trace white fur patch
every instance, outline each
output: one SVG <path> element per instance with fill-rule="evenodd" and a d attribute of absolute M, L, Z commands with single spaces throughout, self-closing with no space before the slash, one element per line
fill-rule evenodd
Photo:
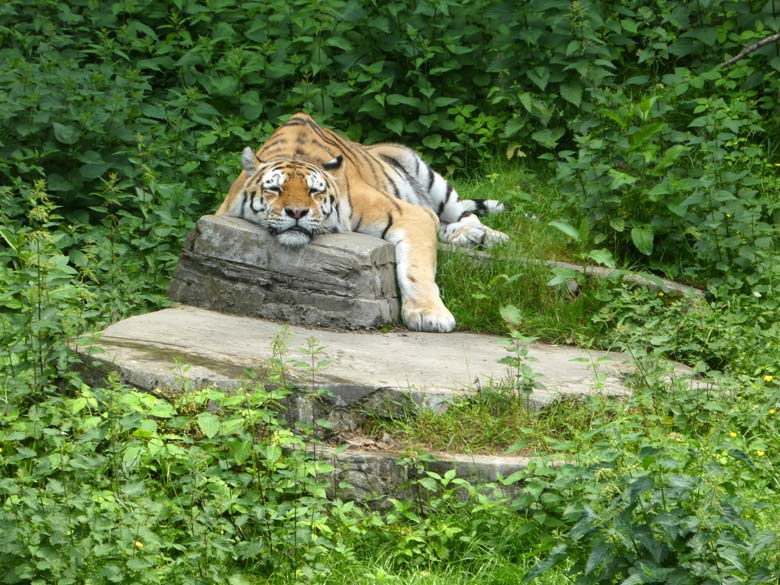
<path fill-rule="evenodd" d="M 447 224 L 442 224 L 439 235 L 441 240 L 457 245 L 466 247 L 471 246 L 482 245 L 488 247 L 508 241 L 509 237 L 502 232 L 493 229 L 483 224 L 476 215 L 468 215 L 459 221 Z"/>
<path fill-rule="evenodd" d="M 262 187 L 265 189 L 271 189 L 276 188 L 281 189 L 283 185 L 286 180 L 286 176 L 280 170 L 272 169 L 264 174 L 261 181 Z"/>
<path fill-rule="evenodd" d="M 311 241 L 311 237 L 301 231 L 295 230 L 288 230 L 277 235 L 276 238 L 278 242 L 285 246 L 292 247 L 298 247 L 306 245 Z"/>
<path fill-rule="evenodd" d="M 251 147 L 245 147 L 242 152 L 242 166 L 246 173 L 250 176 L 254 174 L 257 168 L 258 161 L 256 156 L 254 152 Z"/>
<path fill-rule="evenodd" d="M 306 179 L 307 185 L 311 193 L 320 193 L 326 190 L 326 183 L 323 177 L 317 172 L 311 172 Z"/>

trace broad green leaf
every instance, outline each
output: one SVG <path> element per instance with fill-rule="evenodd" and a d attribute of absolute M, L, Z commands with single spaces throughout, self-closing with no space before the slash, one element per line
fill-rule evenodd
<path fill-rule="evenodd" d="M 88 266 L 89 262 L 90 262 L 87 256 L 83 252 L 79 250 L 73 249 L 68 252 L 69 262 L 75 266 L 82 268 Z"/>
<path fill-rule="evenodd" d="M 627 124 L 623 116 L 619 115 L 621 114 L 607 109 L 604 109 L 599 111 L 600 114 L 612 120 L 622 127 L 625 128 Z"/>
<path fill-rule="evenodd" d="M 686 33 L 684 36 L 688 36 L 698 40 L 710 47 L 714 46 L 716 44 L 718 37 L 718 31 L 716 27 L 701 27 Z"/>
<path fill-rule="evenodd" d="M 460 55 L 467 54 L 474 51 L 475 47 L 459 45 L 451 44 L 447 46 L 447 50 L 453 54 Z"/>
<path fill-rule="evenodd" d="M 687 206 L 682 202 L 671 202 L 667 203 L 667 207 L 671 212 L 679 217 L 685 217 L 687 213 Z"/>
<path fill-rule="evenodd" d="M 504 479 L 502 482 L 505 485 L 512 485 L 521 481 L 525 480 L 528 476 L 528 472 L 525 470 L 519 470 L 514 472 Z"/>
<path fill-rule="evenodd" d="M 217 141 L 218 137 L 215 132 L 209 132 L 200 136 L 197 141 L 196 144 L 198 148 L 203 148 L 209 146 Z"/>
<path fill-rule="evenodd" d="M 399 94 L 389 94 L 386 98 L 387 104 L 392 105 L 397 105 L 402 104 L 410 106 L 415 107 L 419 106 L 420 102 L 419 98 L 412 97 Z"/>
<path fill-rule="evenodd" d="M 548 85 L 550 74 L 549 69 L 543 66 L 538 66 L 533 69 L 526 71 L 527 76 L 540 90 L 544 91 Z"/>
<path fill-rule="evenodd" d="M 621 217 L 616 217 L 609 220 L 610 227 L 618 232 L 623 232 L 625 228 L 625 220 Z"/>
<path fill-rule="evenodd" d="M 266 458 L 271 465 L 275 464 L 281 457 L 282 453 L 282 449 L 279 445 L 271 444 L 267 446 L 265 452 Z"/>
<path fill-rule="evenodd" d="M 214 437 L 220 431 L 220 421 L 216 416 L 208 412 L 199 413 L 196 418 L 198 426 L 202 433 L 208 438 Z"/>
<path fill-rule="evenodd" d="M 79 168 L 79 173 L 83 178 L 88 179 L 94 179 L 99 177 L 103 175 L 109 168 L 109 164 L 104 162 L 100 163 L 91 163 L 83 165 Z"/>
<path fill-rule="evenodd" d="M 162 120 L 166 119 L 166 115 L 165 110 L 157 106 L 150 104 L 145 104 L 141 109 L 142 114 L 147 117 Z"/>
<path fill-rule="evenodd" d="M 56 122 L 52 122 L 55 138 L 61 143 L 69 145 L 75 144 L 79 140 L 80 134 L 77 128 Z"/>
<path fill-rule="evenodd" d="M 634 150 L 642 146 L 652 137 L 662 131 L 667 125 L 665 122 L 656 122 L 654 123 L 646 124 L 640 128 L 630 136 L 630 143 L 631 145 L 630 150 Z"/>
<path fill-rule="evenodd" d="M 438 134 L 433 134 L 423 138 L 422 141 L 423 145 L 431 149 L 435 149 L 439 147 L 442 142 L 442 137 Z"/>
<path fill-rule="evenodd" d="M 568 223 L 564 221 L 559 220 L 555 220 L 548 223 L 548 225 L 557 229 L 566 235 L 570 237 L 575 240 L 579 240 L 580 236 L 579 231 L 574 227 Z"/>
<path fill-rule="evenodd" d="M 337 37 L 329 37 L 326 42 L 327 45 L 336 47 L 346 52 L 350 52 L 354 50 L 353 45 L 346 39 L 342 37 Z"/>
<path fill-rule="evenodd" d="M 84 397 L 78 397 L 71 402 L 71 413 L 75 414 L 79 412 L 87 406 L 87 399 Z"/>
<path fill-rule="evenodd" d="M 640 86 L 645 84 L 649 81 L 650 77 L 646 75 L 637 75 L 639 76 L 634 76 L 627 79 L 624 83 L 627 85 L 640 85 Z"/>
<path fill-rule="evenodd" d="M 577 83 L 564 83 L 560 85 L 560 93 L 563 98 L 576 106 L 580 106 L 582 101 L 582 86 Z"/>
<path fill-rule="evenodd" d="M 525 119 L 519 116 L 516 116 L 508 121 L 505 125 L 504 130 L 504 136 L 510 137 L 516 134 L 525 127 Z"/>
<path fill-rule="evenodd" d="M 134 436 L 147 438 L 153 436 L 157 433 L 157 422 L 153 419 L 144 419 L 139 423 L 138 427 L 132 434 Z"/>
<path fill-rule="evenodd" d="M 252 442 L 246 438 L 241 440 L 233 440 L 230 444 L 230 452 L 233 459 L 236 464 L 241 465 L 250 457 L 252 450 Z"/>
<path fill-rule="evenodd" d="M 588 575 L 600 566 L 610 555 L 611 547 L 606 546 L 606 542 L 598 542 L 591 552 L 586 563 L 585 571 L 585 575 Z"/>
<path fill-rule="evenodd" d="M 666 150 L 657 162 L 654 168 L 654 172 L 660 173 L 676 162 L 680 157 L 688 152 L 689 148 L 683 145 L 674 145 L 670 148 Z"/>
<path fill-rule="evenodd" d="M 638 179 L 633 176 L 613 168 L 608 170 L 608 175 L 611 177 L 612 181 L 610 185 L 611 190 L 618 189 L 622 187 L 634 184 Z"/>
<path fill-rule="evenodd" d="M 621 19 L 620 23 L 621 23 L 623 29 L 629 33 L 634 34 L 638 32 L 637 22 L 628 18 L 624 18 L 626 19 Z"/>
<path fill-rule="evenodd" d="M 447 97 L 438 97 L 433 100 L 433 103 L 436 108 L 440 108 L 445 107 L 456 104 L 459 100 L 457 98 Z"/>
<path fill-rule="evenodd" d="M 125 471 L 131 470 L 136 467 L 140 459 L 140 456 L 142 452 L 142 447 L 135 444 L 130 444 L 125 450 L 122 460 L 122 466 Z"/>
<path fill-rule="evenodd" d="M 404 126 L 403 121 L 399 118 L 392 118 L 385 121 L 385 126 L 390 130 L 394 132 L 395 134 L 400 135 L 403 133 Z"/>
<path fill-rule="evenodd" d="M 608 268 L 613 269 L 616 267 L 614 258 L 612 254 L 609 250 L 605 248 L 595 249 L 590 251 L 588 255 L 591 259 L 600 264 Z"/>
<path fill-rule="evenodd" d="M 520 310 L 513 305 L 506 305 L 500 307 L 499 312 L 503 320 L 507 323 L 511 325 L 519 325 L 522 321 L 522 314 Z"/>
<path fill-rule="evenodd" d="M 419 484 L 428 491 L 434 492 L 438 490 L 439 485 L 434 479 L 427 477 L 419 480 Z"/>
<path fill-rule="evenodd" d="M 552 149 L 556 147 L 558 142 L 565 132 L 563 128 L 548 129 L 550 128 L 534 132 L 531 136 L 531 138 L 546 148 Z"/>
<path fill-rule="evenodd" d="M 702 127 L 706 125 L 711 121 L 709 116 L 703 116 L 696 118 L 688 124 L 688 127 L 694 128 L 697 127 Z"/>
<path fill-rule="evenodd" d="M 532 113 L 533 111 L 534 100 L 531 94 L 527 92 L 519 93 L 518 99 L 523 106 L 527 112 Z"/>
<path fill-rule="evenodd" d="M 632 241 L 637 249 L 643 254 L 648 256 L 652 254 L 653 250 L 654 234 L 654 230 L 652 226 L 648 224 L 632 228 L 631 233 Z"/>
<path fill-rule="evenodd" d="M 150 406 L 149 413 L 153 416 L 159 418 L 168 418 L 172 417 L 175 413 L 174 407 L 167 401 L 163 399 L 157 398 Z"/>

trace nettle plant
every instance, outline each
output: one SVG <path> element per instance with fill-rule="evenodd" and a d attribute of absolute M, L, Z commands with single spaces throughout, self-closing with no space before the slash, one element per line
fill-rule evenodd
<path fill-rule="evenodd" d="M 672 387 L 661 373 L 645 377 L 626 406 L 604 412 L 603 405 L 591 404 L 605 419 L 579 435 L 580 450 L 573 463 L 539 464 L 506 480 L 525 482 L 514 504 L 524 511 L 531 522 L 556 534 L 545 541 L 550 554 L 524 577 L 527 583 L 555 566 L 566 567 L 577 583 L 713 583 L 767 583 L 777 579 L 777 535 L 774 530 L 762 530 L 776 505 L 777 483 L 772 479 L 777 435 L 777 389 L 772 376 L 740 385 L 721 380 L 721 387 L 711 392 L 681 384 Z M 717 398 L 727 392 L 736 407 L 727 410 Z"/>
<path fill-rule="evenodd" d="M 714 69 L 699 75 L 680 67 L 651 94 L 620 90 L 602 94 L 595 99 L 599 106 L 593 115 L 584 115 L 572 122 L 577 149 L 560 150 L 555 164 L 559 180 L 569 194 L 579 220 L 579 234 L 596 246 L 605 245 L 618 257 L 628 262 L 640 260 L 679 276 L 725 284 L 732 288 L 746 286 L 760 294 L 771 290 L 776 272 L 776 193 L 780 183 L 779 168 L 767 161 L 765 123 L 758 111 L 757 92 L 738 90 L 746 71 L 727 74 Z"/>
<path fill-rule="evenodd" d="M 4 583 L 53 582 L 122 582 L 153 583 L 240 582 L 281 572 L 308 582 L 323 569 L 322 559 L 340 546 L 325 493 L 330 465 L 310 458 L 305 440 L 292 432 L 279 415 L 279 404 L 288 392 L 284 389 L 266 390 L 260 385 L 229 394 L 215 389 L 187 393 L 174 401 L 127 389 L 113 380 L 106 389 L 83 386 L 71 397 L 50 394 L 24 410 L 6 411 L 0 432 L 4 442 L 0 462 L 3 479 L 0 489 L 0 560 L 5 568 Z M 342 522 L 361 516 L 359 510 L 343 515 Z"/>

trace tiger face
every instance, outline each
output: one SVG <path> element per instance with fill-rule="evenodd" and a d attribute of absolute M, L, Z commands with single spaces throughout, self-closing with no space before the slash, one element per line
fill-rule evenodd
<path fill-rule="evenodd" d="M 316 234 L 349 230 L 349 214 L 344 212 L 337 183 L 329 171 L 340 168 L 342 157 L 320 165 L 297 158 L 282 158 L 265 162 L 258 160 L 251 148 L 245 148 L 242 154 L 242 161 L 247 177 L 243 191 L 242 216 L 257 223 L 266 229 L 284 246 L 297 247 L 308 244 Z"/>

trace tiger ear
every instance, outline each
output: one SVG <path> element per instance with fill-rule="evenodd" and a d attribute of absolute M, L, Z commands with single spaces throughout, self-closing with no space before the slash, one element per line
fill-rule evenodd
<path fill-rule="evenodd" d="M 256 171 L 258 166 L 262 161 L 259 160 L 252 148 L 247 146 L 243 149 L 242 154 L 242 165 L 244 170 L 248 176 L 252 176 Z"/>
<path fill-rule="evenodd" d="M 341 167 L 343 160 L 343 156 L 339 154 L 336 158 L 330 161 L 323 164 L 323 168 L 326 170 L 335 170 Z"/>

